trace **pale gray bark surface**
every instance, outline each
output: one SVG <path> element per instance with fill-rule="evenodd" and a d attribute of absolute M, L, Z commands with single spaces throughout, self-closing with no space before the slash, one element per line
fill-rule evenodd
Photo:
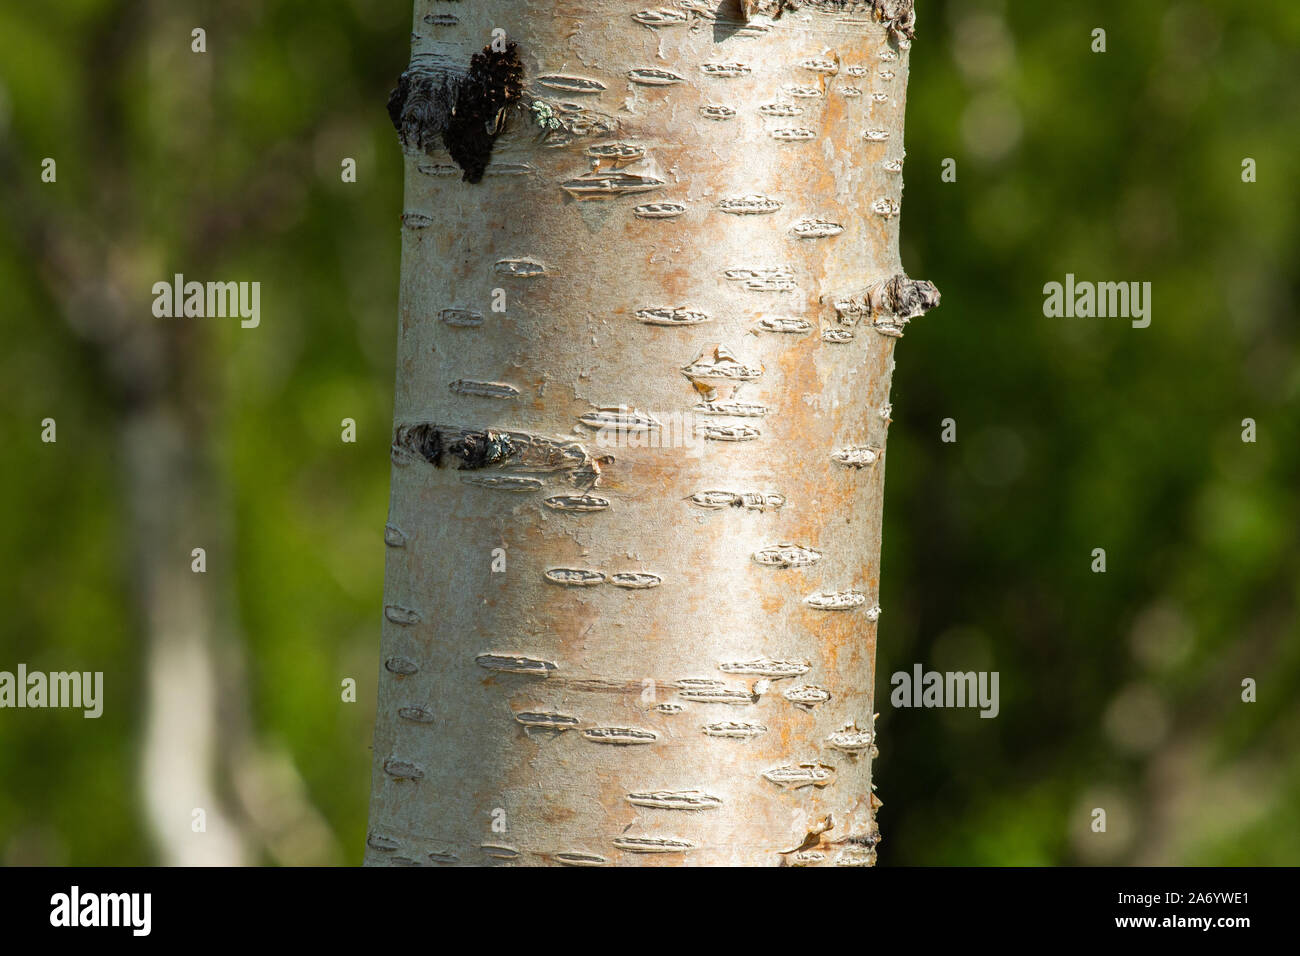
<path fill-rule="evenodd" d="M 798 3 L 676 2 L 417 0 L 412 68 L 393 107 L 407 145 L 400 330 L 386 589 L 367 863 L 864 865 L 874 862 L 878 838 L 871 774 L 881 507 L 893 348 L 907 321 L 938 302 L 933 286 L 904 278 L 897 247 L 911 2 L 814 0 Z M 522 68 L 522 95 L 509 104 L 481 182 L 469 182 L 443 142 L 469 63 L 503 28 Z M 619 447 L 602 447 L 607 422 L 631 429 Z M 494 289 L 504 290 L 506 312 L 493 312 Z M 504 549 L 505 572 L 493 573 L 494 549 Z"/>

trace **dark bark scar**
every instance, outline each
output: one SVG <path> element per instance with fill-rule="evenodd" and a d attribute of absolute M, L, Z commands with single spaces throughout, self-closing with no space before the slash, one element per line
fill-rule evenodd
<path fill-rule="evenodd" d="M 602 466 L 614 463 L 613 456 L 594 456 L 578 442 L 551 438 L 530 433 L 490 428 L 468 428 L 425 422 L 397 425 L 392 446 L 394 461 L 399 463 L 416 458 L 439 468 L 452 464 L 459 470 L 470 471 L 493 469 L 512 475 L 562 476 L 577 487 L 591 488 L 599 481 Z"/>
<path fill-rule="evenodd" d="M 504 131 L 508 108 L 520 99 L 523 89 L 523 65 L 519 59 L 517 44 L 510 42 L 498 51 L 490 45 L 472 56 L 468 69 L 464 74 L 413 66 L 402 74 L 388 101 L 388 113 L 404 146 L 429 152 L 441 144 L 464 172 L 463 181 L 479 183 L 487 167 L 496 138 Z"/>

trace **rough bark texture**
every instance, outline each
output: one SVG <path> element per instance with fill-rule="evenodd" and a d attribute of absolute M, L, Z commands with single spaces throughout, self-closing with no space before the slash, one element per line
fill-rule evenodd
<path fill-rule="evenodd" d="M 624 0 L 417 0 L 413 60 L 388 105 L 407 152 L 400 331 L 384 625 L 367 864 L 865 865 L 874 862 L 878 836 L 871 776 L 881 506 L 893 347 L 907 322 L 939 301 L 934 286 L 904 277 L 897 249 L 911 0 L 664 0 L 652 6 Z M 493 572 L 493 549 L 505 549 L 505 572 Z"/>

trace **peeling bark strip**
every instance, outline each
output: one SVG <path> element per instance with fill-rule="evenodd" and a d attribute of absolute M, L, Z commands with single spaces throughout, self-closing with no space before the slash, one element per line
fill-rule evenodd
<path fill-rule="evenodd" d="M 734 0 L 745 20 L 762 13 L 777 20 L 786 11 L 808 8 L 855 13 L 870 13 L 883 23 L 892 39 L 901 45 L 908 45 L 914 37 L 915 20 L 914 0 Z"/>
<path fill-rule="evenodd" d="M 514 0 L 416 0 L 413 59 L 389 104 L 406 159 L 400 327 L 390 512 L 381 536 L 387 559 L 367 863 L 375 865 L 872 865 L 879 839 L 871 774 L 879 738 L 874 710 L 881 512 L 894 351 L 907 323 L 939 304 L 934 285 L 907 277 L 898 255 L 905 86 L 913 24 L 911 0 L 556 0 L 543 12 Z"/>

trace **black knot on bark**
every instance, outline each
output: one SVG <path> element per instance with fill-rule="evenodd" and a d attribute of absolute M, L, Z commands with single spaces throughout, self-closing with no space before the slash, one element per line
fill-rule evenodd
<path fill-rule="evenodd" d="M 519 59 L 517 44 L 510 42 L 498 49 L 491 45 L 473 55 L 466 72 L 461 75 L 445 69 L 411 68 L 402 74 L 388 101 L 388 112 L 404 146 L 430 153 L 441 144 L 464 172 L 463 179 L 474 184 L 480 181 L 488 164 L 496 137 L 504 131 L 508 108 L 523 95 L 523 66 Z"/>

